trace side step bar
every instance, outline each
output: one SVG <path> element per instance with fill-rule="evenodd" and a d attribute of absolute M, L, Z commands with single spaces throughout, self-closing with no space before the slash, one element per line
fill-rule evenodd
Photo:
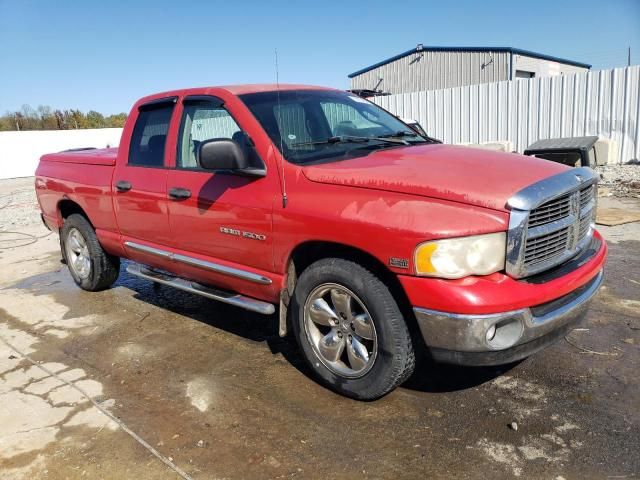
<path fill-rule="evenodd" d="M 268 315 L 275 313 L 275 308 L 273 304 L 237 294 L 231 293 L 205 286 L 195 282 L 160 272 L 135 264 L 130 264 L 125 270 L 132 275 L 181 290 L 200 295 L 208 298 L 239 307 L 261 314 Z"/>

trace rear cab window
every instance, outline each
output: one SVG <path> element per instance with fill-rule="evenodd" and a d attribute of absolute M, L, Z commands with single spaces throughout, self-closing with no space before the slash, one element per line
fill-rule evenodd
<path fill-rule="evenodd" d="M 134 166 L 157 167 L 164 167 L 164 161 L 165 147 L 171 119 L 175 105 L 173 101 L 168 101 L 156 104 L 141 107 L 134 127 L 129 150 L 128 165 Z"/>

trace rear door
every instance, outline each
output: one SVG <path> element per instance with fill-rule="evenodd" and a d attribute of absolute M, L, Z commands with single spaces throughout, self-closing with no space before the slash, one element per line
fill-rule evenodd
<path fill-rule="evenodd" d="M 277 189 L 277 176 L 249 177 L 200 169 L 196 157 L 199 145 L 205 140 L 227 138 L 238 142 L 254 167 L 264 167 L 264 163 L 255 150 L 252 141 L 219 98 L 198 96 L 184 98 L 180 126 L 177 137 L 175 170 L 170 171 L 167 182 L 168 207 L 173 246 L 183 254 L 206 262 L 191 262 L 185 274 L 235 289 L 245 281 L 261 283 L 251 272 L 259 274 L 273 270 L 272 218 L 272 207 Z M 220 273 L 219 265 L 234 268 L 231 274 Z"/>
<path fill-rule="evenodd" d="M 127 242 L 165 245 L 171 242 L 166 195 L 166 185 L 168 173 L 165 160 L 172 118 L 176 102 L 174 97 L 154 101 L 139 108 L 128 151 L 120 153 L 127 158 L 119 158 L 113 178 L 114 208 L 119 229 L 127 246 Z"/>

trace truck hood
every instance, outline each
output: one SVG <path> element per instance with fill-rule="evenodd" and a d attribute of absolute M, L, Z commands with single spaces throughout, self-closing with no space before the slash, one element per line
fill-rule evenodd
<path fill-rule="evenodd" d="M 524 187 L 570 168 L 560 164 L 532 157 L 472 148 L 437 144 L 429 144 L 376 151 L 366 156 L 352 159 L 303 167 L 303 173 L 310 181 L 417 195 L 465 203 L 505 212 L 508 199 Z"/>

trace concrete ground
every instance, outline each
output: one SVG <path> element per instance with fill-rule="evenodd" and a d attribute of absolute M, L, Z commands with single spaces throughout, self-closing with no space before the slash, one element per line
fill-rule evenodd
<path fill-rule="evenodd" d="M 0 477 L 4 479 L 159 478 L 433 478 L 638 478 L 640 470 L 640 223 L 601 228 L 611 247 L 606 280 L 583 325 L 559 343 L 518 364 L 500 368 L 471 369 L 422 364 L 407 384 L 377 402 L 359 403 L 331 393 L 311 380 L 292 342 L 277 337 L 276 317 L 266 318 L 132 278 L 123 271 L 114 288 L 97 294 L 77 289 L 60 259 L 57 237 L 39 226 L 31 188 L 32 179 L 0 182 Z M 640 201 L 605 198 L 603 205 L 640 210 Z"/>

